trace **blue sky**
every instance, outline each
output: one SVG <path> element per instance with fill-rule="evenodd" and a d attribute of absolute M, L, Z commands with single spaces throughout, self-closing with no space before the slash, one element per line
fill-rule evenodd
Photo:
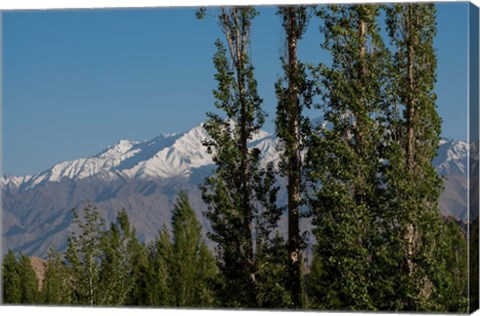
<path fill-rule="evenodd" d="M 2 126 L 3 148 L 3 174 L 24 175 L 42 171 L 61 161 L 83 157 L 97 152 L 121 139 L 144 140 L 166 133 L 186 130 L 204 121 L 206 112 L 214 110 L 212 92 L 216 85 L 212 60 L 215 39 L 222 36 L 213 17 L 200 21 L 195 18 L 195 9 L 159 9 L 71 10 L 2 12 L 3 56 L 3 119 Z M 456 139 L 467 139 L 467 3 L 439 3 L 437 7 L 438 32 L 435 43 L 438 60 L 436 91 L 438 95 L 439 112 L 443 119 L 443 136 Z M 265 129 L 271 132 L 274 128 L 275 99 L 273 85 L 280 72 L 279 56 L 282 46 L 281 22 L 273 7 L 260 7 L 260 15 L 253 24 L 252 51 L 259 91 L 264 101 L 264 108 L 270 114 Z M 328 56 L 320 48 L 321 36 L 318 30 L 319 22 L 314 19 L 300 45 L 300 57 L 305 61 L 316 63 L 327 60 Z"/>

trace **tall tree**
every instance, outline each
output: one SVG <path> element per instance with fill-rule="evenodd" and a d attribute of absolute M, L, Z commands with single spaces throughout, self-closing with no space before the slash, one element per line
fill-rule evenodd
<path fill-rule="evenodd" d="M 151 282 L 153 273 L 152 272 L 151 262 L 148 250 L 148 246 L 143 243 L 138 243 L 138 249 L 134 252 L 135 254 L 133 261 L 133 267 L 132 272 L 135 277 L 135 282 L 127 301 L 125 305 L 134 306 L 149 306 L 153 305 L 151 302 L 151 295 L 149 286 Z"/>
<path fill-rule="evenodd" d="M 124 209 L 117 216 L 116 221 L 110 225 L 110 229 L 103 234 L 102 245 L 102 255 L 100 271 L 99 284 L 100 296 L 99 294 L 98 305 L 114 305 L 121 306 L 126 304 L 136 281 L 137 276 L 134 272 L 135 258 L 136 260 L 140 245 L 135 235 L 135 229 L 130 226 L 128 215 Z"/>
<path fill-rule="evenodd" d="M 72 287 L 71 280 L 66 267 L 62 259 L 63 255 L 56 252 L 54 247 L 52 246 L 49 251 L 47 260 L 45 263 L 45 274 L 41 290 L 42 302 L 43 304 L 52 305 L 66 305 L 71 304 L 71 297 Z"/>
<path fill-rule="evenodd" d="M 172 213 L 172 225 L 173 239 L 166 225 L 160 231 L 158 237 L 148 246 L 148 267 L 139 279 L 145 286 L 144 297 L 142 297 L 146 305 L 157 306 L 202 307 L 211 307 L 214 303 L 213 285 L 217 272 L 214 258 L 202 237 L 201 230 L 201 225 L 189 203 L 186 193 L 181 192 L 178 197 Z"/>
<path fill-rule="evenodd" d="M 299 62 L 297 53 L 298 43 L 307 29 L 309 18 L 309 8 L 302 6 L 279 7 L 278 14 L 282 17 L 286 38 L 287 56 L 281 60 L 285 74 L 275 85 L 278 102 L 277 109 L 276 128 L 277 134 L 282 142 L 283 156 L 281 168 L 283 175 L 287 177 L 288 239 L 289 273 L 290 277 L 289 285 L 291 292 L 293 307 L 298 308 L 305 307 L 305 302 L 303 285 L 302 258 L 302 240 L 299 226 L 301 202 L 302 198 L 301 194 L 303 186 L 302 179 L 303 166 L 301 152 L 303 148 L 304 140 L 302 129 L 304 118 L 302 112 L 305 107 L 310 107 L 312 102 L 312 86 L 311 81 L 307 80 L 305 65 Z"/>
<path fill-rule="evenodd" d="M 104 219 L 100 217 L 98 209 L 89 203 L 84 209 L 81 217 L 77 210 L 73 210 L 74 217 L 73 222 L 79 230 L 78 233 L 74 231 L 68 240 L 68 248 L 66 254 L 67 261 L 74 286 L 73 300 L 72 304 L 93 305 L 98 304 L 99 278 L 101 257 L 102 253 L 101 246 L 101 241 L 104 230 Z"/>
<path fill-rule="evenodd" d="M 173 291 L 175 286 L 172 282 L 171 271 L 173 252 L 173 248 L 170 234 L 166 225 L 164 225 L 157 237 L 148 247 L 148 268 L 143 275 L 143 281 L 146 291 L 144 292 L 145 296 L 143 298 L 147 306 L 175 306 L 175 299 Z"/>
<path fill-rule="evenodd" d="M 442 303 L 438 296 L 445 280 L 445 267 L 442 260 L 441 243 L 445 242 L 445 228 L 440 218 L 438 205 L 443 186 L 431 162 L 437 154 L 441 125 L 441 120 L 436 110 L 436 96 L 434 92 L 436 61 L 435 51 L 433 47 L 433 40 L 436 34 L 436 10 L 434 4 L 397 4 L 390 6 L 387 11 L 387 25 L 393 48 L 392 61 L 392 90 L 395 119 L 390 120 L 392 135 L 388 148 L 387 180 L 388 188 L 392 193 L 391 206 L 397 210 L 400 235 L 402 240 L 401 253 L 403 257 L 401 269 L 407 277 L 404 281 L 406 294 L 401 301 L 405 310 L 442 310 Z"/>
<path fill-rule="evenodd" d="M 204 200 L 208 206 L 206 215 L 211 224 L 212 230 L 210 238 L 217 243 L 218 265 L 222 279 L 219 291 L 225 305 L 231 307 L 258 307 L 258 286 L 257 282 L 258 264 L 255 250 L 261 240 L 256 237 L 266 234 L 257 234 L 264 223 L 275 225 L 282 211 L 271 201 L 276 199 L 277 188 L 267 179 L 272 179 L 273 168 L 261 168 L 260 163 L 260 150 L 253 148 L 249 148 L 248 144 L 256 135 L 264 122 L 265 114 L 261 107 L 262 100 L 258 94 L 250 52 L 250 41 L 252 20 L 258 13 L 252 6 L 241 7 L 223 7 L 219 9 L 218 22 L 225 36 L 225 41 L 216 40 L 217 51 L 214 57 L 218 87 L 214 90 L 215 106 L 224 113 L 225 117 L 212 113 L 207 114 L 209 118 L 205 126 L 210 138 L 204 142 L 217 166 L 212 176 L 208 177 L 202 187 Z M 201 9 L 200 16 L 205 11 Z"/>
<path fill-rule="evenodd" d="M 17 265 L 18 274 L 20 281 L 20 291 L 21 295 L 20 304 L 37 304 L 40 302 L 39 287 L 38 279 L 35 271 L 33 268 L 30 258 L 27 255 L 21 254 L 20 255 Z"/>
<path fill-rule="evenodd" d="M 21 304 L 21 293 L 20 278 L 18 273 L 17 262 L 15 255 L 12 250 L 9 250 L 3 259 L 2 272 L 2 296 L 4 304 Z"/>
<path fill-rule="evenodd" d="M 173 247 L 171 271 L 171 275 L 173 279 L 175 298 L 175 305 L 185 307 L 205 307 L 212 306 L 214 297 L 210 285 L 216 273 L 216 269 L 213 255 L 209 251 L 202 237 L 201 230 L 202 227 L 189 203 L 188 198 L 185 192 L 181 192 L 174 207 L 172 215 L 172 226 L 174 242 Z"/>
<path fill-rule="evenodd" d="M 311 276 L 312 301 L 319 307 L 333 309 L 370 310 L 375 308 L 371 294 L 373 275 L 377 273 L 375 262 L 385 257 L 373 246 L 383 246 L 371 237 L 388 230 L 381 210 L 378 192 L 381 185 L 378 175 L 381 165 L 378 147 L 381 143 L 382 129 L 379 119 L 381 111 L 385 106 L 383 82 L 385 78 L 386 51 L 380 35 L 377 19 L 379 12 L 379 5 L 330 5 L 322 7 L 317 13 L 323 20 L 324 49 L 330 52 L 332 57 L 332 65 L 320 65 L 318 72 L 321 85 L 320 89 L 324 118 L 327 123 L 316 127 L 309 140 L 308 162 L 309 166 L 309 178 L 312 188 L 310 203 L 313 214 L 314 233 L 317 243 L 314 253 L 315 258 Z"/>

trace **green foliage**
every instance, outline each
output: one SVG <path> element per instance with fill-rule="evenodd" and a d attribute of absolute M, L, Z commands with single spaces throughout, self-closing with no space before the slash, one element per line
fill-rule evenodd
<path fill-rule="evenodd" d="M 63 255 L 56 252 L 53 246 L 52 248 L 51 246 L 45 266 L 45 273 L 41 291 L 42 304 L 53 305 L 67 305 L 71 304 L 72 286 L 70 276 L 63 260 L 62 259 Z"/>
<path fill-rule="evenodd" d="M 293 305 L 292 294 L 289 288 L 289 262 L 288 258 L 287 244 L 283 238 L 278 233 L 268 244 L 264 244 L 261 248 L 257 250 L 257 254 L 259 263 L 259 270 L 257 275 L 258 281 L 258 297 L 259 307 L 268 309 L 281 308 L 291 308 Z"/>
<path fill-rule="evenodd" d="M 152 273 L 151 272 L 150 259 L 147 246 L 143 243 L 138 243 L 136 250 L 134 254 L 132 272 L 132 277 L 134 277 L 136 282 L 135 282 L 128 298 L 125 305 L 134 306 L 149 306 L 153 305 L 150 299 L 149 286 L 151 279 Z"/>
<path fill-rule="evenodd" d="M 388 51 L 383 43 L 378 25 L 380 5 L 329 6 L 318 12 L 324 23 L 325 40 L 323 47 L 332 53 L 333 61 L 330 67 L 322 65 L 318 69 L 324 105 L 324 116 L 330 125 L 319 127 L 311 137 L 308 156 L 313 194 L 311 201 L 317 242 L 309 287 L 313 302 L 320 308 L 335 309 L 426 311 L 465 311 L 465 245 L 456 225 L 442 223 L 439 213 L 438 204 L 442 183 L 432 164 L 438 148 L 441 121 L 436 111 L 434 91 L 436 59 L 432 43 L 435 32 L 435 6 L 431 4 L 400 4 L 385 7 L 392 50 Z"/>
<path fill-rule="evenodd" d="M 195 14 L 197 19 L 199 19 L 200 20 L 205 18 L 206 12 L 206 8 L 204 7 L 200 7 L 196 12 Z"/>
<path fill-rule="evenodd" d="M 37 277 L 30 259 L 31 258 L 21 253 L 17 265 L 17 269 L 20 282 L 20 290 L 21 294 L 20 303 L 23 304 L 37 304 L 39 301 L 39 286 Z"/>
<path fill-rule="evenodd" d="M 282 159 L 280 165 L 281 174 L 287 178 L 288 240 L 287 246 L 288 250 L 287 255 L 289 259 L 287 273 L 289 277 L 288 286 L 292 300 L 292 307 L 297 308 L 305 307 L 303 277 L 301 269 L 303 264 L 302 246 L 304 242 L 301 236 L 299 224 L 301 202 L 304 186 L 302 175 L 304 169 L 301 152 L 305 149 L 304 146 L 308 121 L 303 114 L 303 109 L 312 107 L 314 88 L 313 81 L 308 76 L 305 65 L 298 60 L 297 53 L 298 42 L 302 37 L 307 28 L 310 17 L 310 8 L 303 6 L 288 6 L 279 8 L 277 14 L 282 17 L 286 40 L 286 57 L 281 59 L 284 72 L 284 76 L 277 81 L 275 88 L 277 99 L 276 131 L 281 143 Z"/>
<path fill-rule="evenodd" d="M 38 304 L 40 300 L 39 286 L 36 274 L 32 266 L 30 258 L 27 255 L 19 254 L 18 262 L 12 250 L 9 250 L 3 259 L 2 272 L 3 304 Z"/>
<path fill-rule="evenodd" d="M 444 226 L 442 239 L 445 241 L 439 247 L 438 256 L 443 256 L 437 259 L 444 265 L 442 268 L 446 274 L 441 276 L 440 282 L 441 286 L 438 290 L 438 300 L 443 304 L 442 311 L 468 313 L 468 262 L 468 252 L 466 232 L 462 232 L 459 225 L 454 218 L 446 218 Z"/>
<path fill-rule="evenodd" d="M 9 250 L 3 259 L 2 272 L 2 279 L 3 301 L 4 304 L 20 304 L 22 299 L 22 294 L 20 285 L 21 281 L 18 270 L 16 258 L 12 250 Z"/>
<path fill-rule="evenodd" d="M 262 100 L 258 94 L 254 71 L 250 56 L 250 37 L 252 20 L 258 13 L 252 6 L 219 8 L 218 21 L 221 29 L 225 35 L 225 41 L 217 40 L 215 44 L 217 51 L 213 59 L 216 70 L 215 77 L 218 84 L 217 89 L 213 91 L 216 108 L 222 111 L 225 117 L 212 113 L 207 114 L 209 118 L 205 126 L 210 138 L 204 142 L 212 156 L 217 167 L 212 176 L 208 177 L 202 187 L 203 199 L 208 207 L 206 215 L 210 222 L 212 230 L 209 236 L 217 245 L 217 265 L 220 271 L 220 279 L 216 287 L 218 296 L 225 307 L 258 307 L 258 286 L 257 282 L 258 264 L 254 249 L 269 236 L 262 231 L 262 224 L 275 225 L 281 211 L 272 201 L 275 197 L 278 190 L 274 185 L 274 170 L 271 166 L 265 169 L 259 165 L 259 150 L 247 147 L 249 142 L 259 130 L 264 122 L 265 114 L 261 107 Z"/>
<path fill-rule="evenodd" d="M 173 240 L 166 225 L 160 232 L 158 236 L 147 248 L 148 263 L 140 268 L 141 275 L 137 278 L 141 285 L 138 295 L 141 305 L 154 306 L 203 307 L 214 306 L 214 294 L 212 288 L 217 272 L 213 256 L 207 247 L 201 233 L 201 225 L 195 215 L 194 211 L 190 206 L 186 193 L 180 193 L 172 213 L 172 222 Z"/>
<path fill-rule="evenodd" d="M 125 209 L 117 215 L 116 222 L 111 224 L 110 229 L 103 234 L 102 242 L 101 246 L 103 253 L 101 262 L 99 282 L 100 293 L 98 299 L 98 305 L 108 305 L 121 306 L 126 304 L 136 282 L 136 276 L 134 273 L 135 260 L 137 259 L 140 246 L 135 235 L 135 230 L 130 227 L 129 219 Z"/>
<path fill-rule="evenodd" d="M 332 53 L 332 66 L 320 65 L 317 71 L 321 84 L 322 108 L 328 126 L 318 126 L 309 139 L 308 164 L 308 175 L 312 188 L 310 206 L 313 213 L 314 233 L 317 241 L 313 272 L 309 279 L 313 304 L 320 308 L 351 310 L 375 310 L 374 299 L 369 292 L 375 279 L 372 275 L 374 264 L 372 260 L 378 253 L 372 246 L 371 237 L 385 227 L 379 229 L 375 226 L 387 224 L 380 218 L 384 215 L 379 209 L 378 190 L 380 184 L 378 174 L 381 164 L 377 146 L 381 143 L 382 128 L 379 119 L 379 113 L 385 103 L 382 83 L 385 77 L 385 49 L 379 31 L 377 19 L 379 15 L 379 5 L 334 5 L 324 7 L 317 13 L 324 21 L 323 33 L 325 38 L 322 47 Z"/>
<path fill-rule="evenodd" d="M 147 277 L 146 284 L 147 305 L 154 306 L 175 306 L 175 299 L 173 291 L 173 286 L 171 276 L 171 272 L 173 252 L 173 248 L 170 235 L 166 226 L 164 226 L 155 240 L 148 248 L 149 256 L 149 270 L 145 277 Z"/>
<path fill-rule="evenodd" d="M 468 297 L 469 301 L 468 312 L 472 313 L 478 308 L 479 304 L 479 227 L 478 206 L 478 198 L 473 204 L 471 217 L 470 221 L 468 224 L 470 233 L 468 242 L 469 256 L 469 282 Z M 478 194 L 478 186 L 472 185 L 472 192 L 475 188 L 477 189 L 476 194 Z M 475 171 L 478 176 L 478 162 L 477 162 Z M 475 206 L 477 211 L 472 211 L 476 209 Z"/>
<path fill-rule="evenodd" d="M 69 240 L 66 257 L 70 274 L 72 279 L 74 291 L 72 301 L 73 304 L 87 305 L 94 305 L 98 304 L 99 294 L 99 287 L 100 267 L 102 252 L 101 243 L 104 230 L 104 219 L 100 217 L 98 209 L 89 203 L 83 210 L 83 217 L 80 217 L 77 211 L 73 210 L 74 219 L 73 224 L 77 226 L 80 231 L 79 233 L 73 232 Z"/>
<path fill-rule="evenodd" d="M 445 262 L 454 249 L 452 243 L 460 236 L 451 232 L 451 227 L 445 226 L 440 217 L 438 205 L 440 195 L 443 189 L 442 182 L 431 163 L 437 153 L 441 128 L 441 120 L 436 110 L 436 96 L 434 92 L 436 59 L 433 41 L 436 31 L 435 17 L 436 11 L 434 4 L 398 4 L 387 7 L 387 27 L 393 48 L 391 53 L 390 72 L 390 110 L 386 112 L 386 125 L 391 132 L 385 143 L 385 151 L 384 182 L 388 184 L 384 191 L 387 207 L 394 211 L 399 254 L 401 255 L 400 268 L 404 275 L 399 286 L 401 290 L 398 295 L 399 309 L 413 311 L 447 311 L 451 302 L 443 293 L 446 288 L 452 288 L 448 283 L 454 273 Z"/>
<path fill-rule="evenodd" d="M 209 288 L 209 284 L 213 279 L 217 271 L 213 257 L 202 238 L 201 229 L 201 225 L 189 203 L 186 193 L 181 192 L 178 198 L 172 214 L 172 227 L 174 239 L 172 257 L 172 280 L 173 290 L 175 294 L 175 306 L 194 307 L 205 307 L 212 306 L 213 302 L 213 294 Z"/>

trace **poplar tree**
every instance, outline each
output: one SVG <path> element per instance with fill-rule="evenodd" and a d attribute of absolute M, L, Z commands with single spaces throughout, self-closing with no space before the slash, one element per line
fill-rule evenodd
<path fill-rule="evenodd" d="M 201 307 L 211 307 L 214 303 L 213 286 L 217 271 L 214 258 L 202 237 L 201 230 L 201 225 L 189 203 L 186 193 L 182 192 L 179 195 L 172 211 L 172 227 L 173 239 L 166 225 L 160 230 L 158 237 L 148 246 L 148 257 L 149 261 L 147 269 L 143 271 L 139 280 L 145 287 L 144 295 L 141 299 L 145 305 L 156 306 Z"/>
<path fill-rule="evenodd" d="M 102 254 L 99 281 L 99 290 L 98 305 L 112 305 L 121 306 L 126 304 L 135 284 L 137 276 L 134 272 L 134 267 L 140 245 L 136 237 L 135 229 L 130 226 L 128 215 L 124 209 L 118 214 L 114 223 L 111 223 L 110 229 L 103 234 L 101 247 L 103 252 Z"/>
<path fill-rule="evenodd" d="M 311 301 L 319 308 L 350 310 L 374 310 L 375 306 L 371 291 L 376 278 L 380 274 L 378 262 L 386 257 L 379 249 L 383 243 L 378 239 L 387 228 L 382 212 L 379 208 L 382 197 L 378 195 L 381 184 L 378 175 L 381 165 L 378 147 L 382 140 L 381 111 L 385 105 L 383 82 L 385 78 L 386 53 L 377 20 L 379 13 L 379 5 L 330 5 L 319 9 L 318 14 L 323 20 L 324 49 L 330 52 L 332 57 L 331 65 L 320 64 L 318 71 L 323 112 L 326 123 L 316 127 L 309 140 L 308 161 L 309 179 L 311 186 L 310 206 L 313 214 L 314 234 L 317 243 L 314 250 L 314 260 L 310 282 Z"/>
<path fill-rule="evenodd" d="M 97 305 L 99 296 L 99 283 L 100 265 L 102 253 L 101 246 L 101 241 L 104 230 L 104 219 L 100 217 L 98 209 L 89 203 L 84 209 L 81 217 L 77 210 L 73 210 L 74 219 L 72 223 L 78 227 L 79 232 L 73 232 L 68 240 L 68 246 L 66 256 L 70 275 L 72 279 L 74 291 L 72 301 L 73 304 L 89 305 Z"/>
<path fill-rule="evenodd" d="M 20 254 L 17 265 L 17 271 L 19 278 L 20 284 L 19 285 L 21 297 L 20 295 L 20 304 L 38 304 L 40 301 L 40 297 L 38 279 L 35 271 L 31 263 L 30 257 L 24 254 Z"/>
<path fill-rule="evenodd" d="M 188 307 L 205 307 L 212 306 L 214 298 L 211 285 L 216 274 L 216 268 L 214 258 L 208 249 L 202 237 L 201 230 L 202 227 L 189 203 L 188 198 L 185 192 L 181 192 L 174 207 L 172 214 L 173 247 L 171 269 L 172 284 L 175 297 L 175 306 Z"/>
<path fill-rule="evenodd" d="M 441 121 L 436 108 L 434 86 L 436 79 L 435 71 L 437 62 L 433 42 L 436 32 L 436 10 L 434 4 L 412 3 L 389 5 L 387 12 L 387 27 L 393 48 L 391 77 L 392 113 L 389 123 L 391 137 L 386 150 L 387 154 L 386 179 L 390 193 L 390 205 L 397 213 L 399 236 L 401 243 L 399 251 L 402 257 L 401 270 L 404 276 L 401 287 L 401 309 L 413 311 L 424 310 L 444 310 L 445 299 L 440 298 L 447 279 L 444 258 L 447 255 L 441 245 L 445 242 L 445 228 L 439 215 L 439 198 L 443 189 L 441 180 L 435 171 L 432 161 L 437 154 L 441 129 Z"/>
<path fill-rule="evenodd" d="M 43 304 L 52 305 L 67 305 L 72 303 L 71 301 L 72 285 L 68 271 L 62 259 L 63 254 L 57 253 L 52 245 L 49 251 L 46 263 L 45 264 L 45 274 L 41 290 L 42 302 Z"/>
<path fill-rule="evenodd" d="M 304 131 L 305 119 L 302 113 L 303 109 L 311 107 L 313 86 L 311 81 L 307 79 L 306 66 L 298 60 L 298 43 L 307 29 L 309 18 L 309 8 L 302 6 L 279 7 L 278 14 L 282 17 L 286 40 L 286 57 L 281 58 L 285 75 L 275 85 L 278 102 L 277 109 L 276 128 L 277 134 L 282 143 L 282 160 L 281 167 L 282 175 L 287 178 L 288 239 L 289 277 L 288 286 L 291 292 L 293 307 L 298 308 L 305 307 L 302 267 L 303 263 L 302 254 L 302 240 L 299 223 L 303 184 L 302 175 L 303 165 L 301 153 L 304 145 Z"/>
<path fill-rule="evenodd" d="M 149 285 L 152 277 L 148 247 L 143 243 L 139 243 L 137 248 L 135 252 L 134 262 L 132 272 L 135 277 L 135 282 L 128 298 L 126 305 L 133 306 L 147 306 L 152 305 L 149 299 L 151 297 L 149 291 Z"/>
<path fill-rule="evenodd" d="M 2 296 L 4 304 L 17 304 L 21 303 L 21 295 L 20 277 L 18 273 L 17 262 L 15 255 L 11 249 L 6 254 L 3 259 L 2 270 Z"/>
<path fill-rule="evenodd" d="M 173 246 L 172 248 L 171 236 L 166 225 L 164 225 L 157 237 L 148 247 L 148 268 L 143 275 L 143 283 L 145 286 L 144 296 L 142 298 L 147 306 L 174 306 L 175 302 L 173 290 L 175 286 L 172 282 L 171 273 Z"/>
<path fill-rule="evenodd" d="M 212 156 L 217 167 L 212 176 L 208 177 L 202 187 L 203 198 L 208 207 L 206 215 L 210 222 L 212 230 L 209 236 L 217 245 L 217 263 L 221 276 L 217 294 L 222 298 L 222 303 L 229 307 L 255 307 L 259 306 L 258 295 L 258 260 L 254 250 L 262 248 L 259 244 L 269 242 L 262 230 L 275 227 L 282 210 L 275 206 L 277 189 L 272 180 L 273 168 L 260 166 L 260 150 L 248 147 L 249 143 L 258 132 L 265 120 L 265 114 L 261 107 L 262 100 L 258 95 L 251 55 L 250 37 L 252 21 L 258 14 L 254 8 L 249 6 L 240 7 L 221 7 L 217 16 L 219 25 L 224 35 L 224 41 L 218 40 L 215 43 L 217 51 L 213 59 L 216 71 L 215 78 L 218 83 L 217 89 L 213 91 L 215 99 L 215 107 L 223 112 L 223 116 L 212 113 L 207 114 L 208 120 L 204 126 L 210 138 L 204 142 Z M 202 8 L 197 15 L 202 16 L 205 12 Z"/>

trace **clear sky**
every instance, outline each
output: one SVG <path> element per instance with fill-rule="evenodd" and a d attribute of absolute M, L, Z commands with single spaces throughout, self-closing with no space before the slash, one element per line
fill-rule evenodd
<path fill-rule="evenodd" d="M 212 92 L 216 86 L 212 59 L 215 39 L 222 36 L 213 17 L 200 21 L 195 19 L 195 9 L 111 9 L 2 12 L 3 82 L 3 105 L 2 132 L 3 175 L 25 175 L 40 172 L 61 161 L 84 157 L 99 151 L 121 139 L 146 140 L 164 133 L 185 131 L 204 121 L 206 112 L 214 110 Z M 438 34 L 435 43 L 438 60 L 436 89 L 440 114 L 444 120 L 443 137 L 465 140 L 467 136 L 467 3 L 439 3 L 437 7 Z M 252 52 L 256 75 L 265 110 L 270 114 L 265 129 L 271 133 L 274 129 L 275 99 L 273 85 L 280 73 L 279 55 L 283 44 L 280 18 L 276 16 L 274 7 L 260 7 L 260 14 L 253 23 Z M 302 60 L 314 63 L 329 60 L 320 47 L 321 37 L 318 29 L 319 21 L 313 19 L 299 49 Z"/>

